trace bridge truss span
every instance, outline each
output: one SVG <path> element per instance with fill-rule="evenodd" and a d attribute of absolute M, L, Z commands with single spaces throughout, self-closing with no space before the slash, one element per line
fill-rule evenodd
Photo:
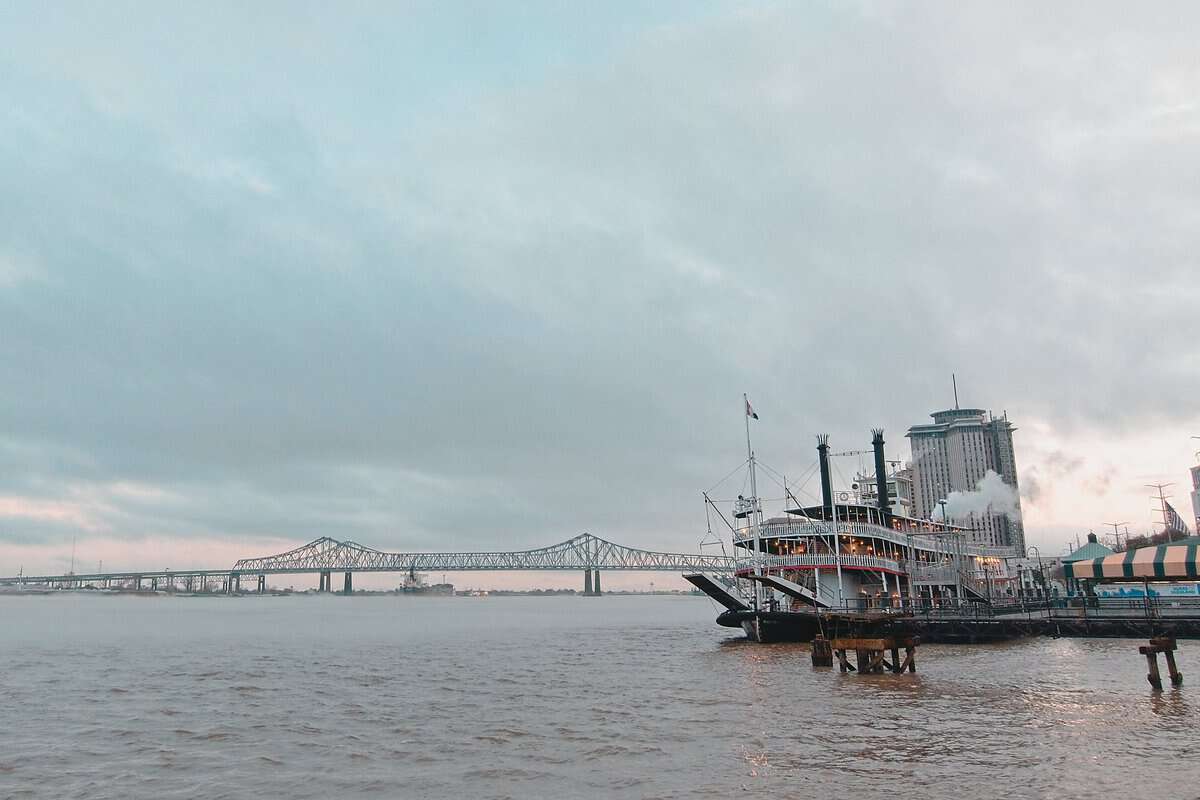
<path fill-rule="evenodd" d="M 238 560 L 231 572 L 242 574 L 295 573 L 340 571 L 351 572 L 451 572 L 474 571 L 583 570 L 702 571 L 726 572 L 733 568 L 733 559 L 726 556 L 661 552 L 627 547 L 584 533 L 564 542 L 546 547 L 520 551 L 417 552 L 408 553 L 384 552 L 353 542 L 323 537 L 291 551 L 272 556 Z"/>

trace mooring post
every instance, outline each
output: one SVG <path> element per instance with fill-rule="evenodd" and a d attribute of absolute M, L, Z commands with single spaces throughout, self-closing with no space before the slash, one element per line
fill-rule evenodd
<path fill-rule="evenodd" d="M 818 666 L 831 667 L 833 657 L 831 643 L 823 635 L 817 635 L 813 641 L 811 655 L 811 660 L 814 667 Z"/>
<path fill-rule="evenodd" d="M 1183 675 L 1178 669 L 1176 663 L 1173 649 L 1166 649 L 1164 653 L 1168 668 L 1169 675 L 1173 686 L 1181 686 L 1183 682 Z"/>
<path fill-rule="evenodd" d="M 1147 680 L 1155 691 L 1162 691 L 1162 681 L 1157 657 L 1160 652 L 1165 655 L 1172 684 L 1177 687 L 1182 685 L 1183 679 L 1182 673 L 1178 670 L 1174 656 L 1174 651 L 1177 646 L 1174 637 L 1163 636 L 1150 639 L 1149 644 L 1139 647 L 1139 652 L 1146 656 L 1148 669 Z"/>
<path fill-rule="evenodd" d="M 893 645 L 891 648 L 891 668 L 893 673 L 899 673 L 903 671 L 903 665 L 899 657 L 899 648 L 893 641 Z"/>
<path fill-rule="evenodd" d="M 1148 670 L 1147 679 L 1154 690 L 1161 691 L 1163 687 L 1158 665 L 1157 654 L 1152 648 L 1146 648 L 1144 651 L 1147 661 Z"/>

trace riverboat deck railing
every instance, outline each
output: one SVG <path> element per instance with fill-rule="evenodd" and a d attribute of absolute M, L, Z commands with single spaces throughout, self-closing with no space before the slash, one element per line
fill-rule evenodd
<path fill-rule="evenodd" d="M 895 597 L 873 597 L 851 598 L 822 611 L 822 613 L 873 613 L 931 619 L 950 618 L 988 619 L 1021 617 L 1070 620 L 1093 619 L 1147 619 L 1200 618 L 1200 597 L 1153 595 L 1149 597 L 1095 597 L 1077 596 L 1050 598 L 1022 597 L 1006 597 L 989 602 L 946 599 Z"/>
<path fill-rule="evenodd" d="M 739 573 L 752 569 L 755 563 L 761 564 L 764 569 L 793 568 L 834 568 L 839 564 L 844 568 L 855 568 L 875 570 L 887 570 L 898 573 L 903 571 L 900 564 L 895 560 L 869 555 L 843 554 L 839 557 L 832 553 L 815 554 L 774 555 L 765 556 L 756 562 L 752 559 L 748 559 L 739 566 Z"/>
<path fill-rule="evenodd" d="M 838 521 L 836 525 L 837 534 L 880 539 L 904 547 L 912 546 L 916 551 L 952 556 L 956 551 L 956 545 L 952 534 L 940 533 L 929 535 L 917 532 L 910 534 L 875 524 Z M 814 537 L 829 537 L 833 535 L 835 523 L 828 521 L 787 521 L 783 522 L 765 522 L 759 528 L 759 537 L 765 539 L 806 539 Z M 1013 558 L 1019 555 L 1015 548 L 987 546 L 964 540 L 961 545 L 963 556 L 995 558 Z M 753 533 L 747 529 L 736 532 L 733 543 L 745 545 L 753 541 Z"/>

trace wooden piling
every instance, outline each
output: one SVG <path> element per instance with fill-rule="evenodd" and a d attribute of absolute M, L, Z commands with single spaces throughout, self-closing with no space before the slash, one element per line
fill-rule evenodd
<path fill-rule="evenodd" d="M 1165 656 L 1172 685 L 1177 687 L 1182 685 L 1183 679 L 1182 673 L 1178 670 L 1174 655 L 1177 646 L 1174 637 L 1163 636 L 1151 638 L 1148 645 L 1139 646 L 1139 652 L 1146 657 L 1148 670 L 1147 679 L 1154 690 L 1161 691 L 1163 687 L 1158 662 L 1158 654 L 1161 653 Z"/>
<path fill-rule="evenodd" d="M 1148 671 L 1147 679 L 1154 690 L 1159 691 L 1163 688 L 1159 669 L 1156 651 L 1149 650 L 1148 648 L 1138 648 L 1146 655 Z"/>
<path fill-rule="evenodd" d="M 1169 674 L 1173 686 L 1181 686 L 1183 682 L 1183 676 L 1177 667 L 1173 650 L 1165 650 L 1164 654 L 1168 667 Z"/>
<path fill-rule="evenodd" d="M 835 638 L 830 645 L 838 657 L 841 672 L 856 671 L 862 674 L 874 674 L 881 673 L 886 669 L 898 674 L 906 671 L 915 672 L 915 650 L 918 642 L 916 637 L 891 637 L 859 638 Z M 846 654 L 851 650 L 855 651 L 855 666 L 851 666 Z M 899 650 L 903 647 L 906 655 L 904 661 L 900 661 Z M 888 662 L 884 656 L 890 652 L 892 661 Z"/>
<path fill-rule="evenodd" d="M 820 666 L 831 667 L 833 662 L 833 654 L 830 642 L 823 636 L 819 635 L 814 638 L 812 645 L 811 658 L 813 667 Z"/>

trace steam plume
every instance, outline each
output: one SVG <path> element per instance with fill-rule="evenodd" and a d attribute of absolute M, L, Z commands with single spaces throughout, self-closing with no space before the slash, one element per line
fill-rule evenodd
<path fill-rule="evenodd" d="M 1015 516 L 1019 508 L 1018 492 L 1011 486 L 1004 482 L 1000 475 L 989 469 L 985 475 L 976 485 L 975 490 L 967 492 L 953 491 L 946 497 L 945 514 L 951 518 L 960 518 L 972 513 L 978 514 L 993 513 Z M 940 504 L 935 508 L 935 518 L 942 519 L 942 508 Z"/>

